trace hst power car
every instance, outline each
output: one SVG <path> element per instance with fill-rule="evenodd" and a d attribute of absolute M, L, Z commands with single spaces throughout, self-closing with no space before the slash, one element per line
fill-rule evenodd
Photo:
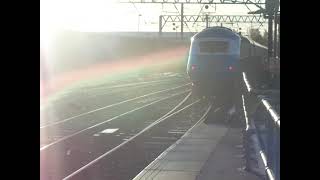
<path fill-rule="evenodd" d="M 191 38 L 191 43 L 188 60 L 187 68 L 187 72 L 192 82 L 193 86 L 193 92 L 201 94 L 206 94 L 217 95 L 225 91 L 225 89 L 233 89 L 235 85 L 235 80 L 238 73 L 239 75 L 238 64 L 240 57 L 240 51 L 241 37 L 230 29 L 223 27 L 212 27 L 204 30 L 198 33 Z"/>
<path fill-rule="evenodd" d="M 187 66 L 187 72 L 192 82 L 193 93 L 197 95 L 213 96 L 217 97 L 230 99 L 234 98 L 235 92 L 239 91 L 242 76 L 241 73 L 244 69 L 248 70 L 254 69 L 258 72 L 263 71 L 263 67 L 264 59 L 267 55 L 267 48 L 264 47 L 247 38 L 242 36 L 228 28 L 224 27 L 212 27 L 203 30 L 192 37 Z M 252 67 L 246 66 L 243 69 L 241 62 L 245 62 L 252 65 Z"/>

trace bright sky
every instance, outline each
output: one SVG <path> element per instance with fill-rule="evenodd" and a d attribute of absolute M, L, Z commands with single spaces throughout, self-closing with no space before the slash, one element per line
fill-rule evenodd
<path fill-rule="evenodd" d="M 180 10 L 180 5 L 176 4 L 177 10 L 173 4 L 136 4 L 135 6 L 132 4 L 121 4 L 114 2 L 117 0 L 40 0 L 40 20 L 41 42 L 48 42 L 48 38 L 57 31 L 64 29 L 91 32 L 120 31 L 138 31 L 138 26 L 141 31 L 158 31 L 158 27 L 159 15 L 172 14 L 178 15 L 178 10 Z M 217 5 L 216 9 L 213 5 L 203 12 L 208 12 L 212 15 L 216 14 L 219 15 L 237 15 L 242 14 L 246 15 L 248 11 L 249 11 L 245 5 Z M 199 14 L 202 5 L 192 5 L 184 4 L 184 15 Z M 194 25 L 202 30 L 206 23 Z M 173 27 L 165 26 L 164 31 L 171 31 Z M 247 5 L 253 11 L 258 9 L 253 5 Z M 194 31 L 196 30 L 191 27 L 188 27 Z M 189 30 L 186 26 L 185 31 Z M 139 14 L 141 15 L 139 19 Z"/>
<path fill-rule="evenodd" d="M 64 28 L 85 31 L 137 31 L 139 12 L 142 16 L 140 18 L 140 30 L 145 31 L 158 31 L 158 15 L 171 13 L 172 14 L 178 14 L 178 13 L 173 4 L 166 4 L 162 6 L 161 4 L 136 4 L 136 9 L 133 4 L 119 4 L 114 2 L 117 0 L 41 0 L 41 6 L 40 10 L 41 14 L 41 26 L 53 29 Z M 216 10 L 213 5 L 204 12 L 211 12 L 211 14 L 246 14 L 249 10 L 243 5 L 217 5 Z M 185 14 L 198 14 L 202 5 L 191 5 L 185 4 Z M 257 10 L 257 8 L 253 5 L 248 5 L 251 10 Z M 180 11 L 180 4 L 175 5 Z"/>

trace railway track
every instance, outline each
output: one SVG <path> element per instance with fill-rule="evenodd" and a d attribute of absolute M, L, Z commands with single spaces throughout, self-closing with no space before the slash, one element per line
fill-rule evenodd
<path fill-rule="evenodd" d="M 135 146 L 143 150 L 138 153 L 144 152 L 144 158 L 140 159 L 145 163 L 138 163 L 140 169 L 146 166 L 148 162 L 155 158 L 166 147 L 173 143 L 189 128 L 195 123 L 193 115 L 202 112 L 191 107 L 201 104 L 199 99 L 194 101 L 189 95 L 183 96 L 191 90 L 187 88 L 189 84 L 185 84 L 172 88 L 154 92 L 109 105 L 71 118 L 58 121 L 56 124 L 51 124 L 39 129 L 44 132 L 40 137 L 52 138 L 40 147 L 40 175 L 41 179 L 79 179 L 79 174 L 89 171 L 98 164 L 105 162 L 106 159 L 117 157 L 118 151 L 122 152 L 124 147 L 130 147 L 131 152 L 136 152 L 131 147 L 132 142 L 141 141 L 143 144 Z M 112 172 L 118 172 L 126 169 L 126 177 L 120 176 L 113 173 L 108 173 L 105 175 L 97 175 L 97 179 L 107 176 L 112 179 L 124 179 L 138 173 L 139 169 L 133 168 L 136 163 L 132 164 L 131 171 L 129 167 L 117 169 L 118 165 L 111 165 L 107 162 L 108 166 L 103 165 L 102 167 L 115 168 Z M 122 108 L 127 105 L 126 112 L 120 113 L 119 112 L 111 113 L 117 108 Z M 171 123 L 163 123 L 169 119 L 173 119 Z M 179 108 L 188 103 L 184 108 Z M 106 119 L 107 115 L 112 117 Z M 164 129 L 164 124 L 168 124 Z M 83 177 L 89 178 L 85 174 Z M 153 133 L 148 136 L 149 132 Z"/>
<path fill-rule="evenodd" d="M 137 134 L 121 144 L 109 151 L 108 151 L 94 160 L 64 178 L 64 180 L 71 179 L 107 179 L 122 180 L 131 179 L 137 175 L 141 170 L 161 154 L 167 148 L 178 140 L 181 136 L 198 122 L 203 120 L 211 107 L 204 108 L 199 105 L 200 99 L 193 102 L 166 116 L 160 118 L 152 124 Z M 195 109 L 192 111 L 185 111 L 195 105 L 198 104 L 201 113 L 197 113 L 197 116 L 191 118 L 190 116 L 192 112 L 199 111 L 199 109 Z M 181 118 L 186 119 L 188 120 L 181 120 Z"/>
<path fill-rule="evenodd" d="M 117 126 L 117 122 L 121 127 L 124 123 L 129 124 L 125 122 L 131 116 L 127 116 L 131 113 L 143 110 L 146 112 L 139 112 L 140 116 L 144 116 L 148 111 L 152 110 L 152 106 L 159 105 L 162 107 L 166 107 L 162 111 L 158 111 L 153 115 L 157 117 L 157 113 L 161 113 L 168 108 L 169 108 L 173 105 L 166 106 L 164 105 L 168 105 L 168 100 L 171 101 L 170 98 L 176 97 L 179 99 L 173 100 L 170 104 L 178 102 L 182 95 L 190 91 L 185 88 L 174 94 L 167 94 L 167 96 L 157 100 L 152 100 L 152 102 L 116 116 L 115 117 L 99 123 L 76 132 L 67 136 L 65 136 L 51 143 L 41 147 L 40 151 L 41 161 L 41 172 L 43 172 L 50 169 L 56 169 L 56 167 L 62 167 L 59 165 L 65 165 L 69 167 L 74 167 L 74 159 L 64 164 L 65 160 L 68 161 L 69 154 L 77 154 L 75 149 L 79 149 L 76 146 L 80 144 L 91 148 L 92 140 L 85 140 L 92 138 L 97 139 L 96 134 L 111 126 Z M 127 126 L 126 128 L 120 128 L 118 136 L 113 136 L 109 138 L 108 143 L 108 149 L 120 143 L 130 134 L 130 130 L 126 130 Z M 136 125 L 137 131 L 147 125 L 149 122 L 143 119 L 139 122 L 139 126 Z M 89 155 L 93 154 L 95 157 L 96 152 L 94 151 L 99 151 L 98 144 L 93 151 L 89 151 Z M 149 113 L 149 116 L 149 120 L 153 120 L 153 116 L 150 117 L 153 113 Z M 122 121 L 122 125 L 118 123 L 118 121 Z M 55 168 L 51 168 L 51 165 L 56 166 Z M 119 120 L 113 122 L 113 120 L 117 119 Z M 43 178 L 48 180 L 48 177 Z M 49 164 L 50 167 L 45 166 Z"/>
<path fill-rule="evenodd" d="M 98 128 L 102 125 L 104 125 L 112 121 L 120 118 L 129 114 L 137 111 L 155 104 L 159 102 L 163 101 L 176 96 L 181 95 L 191 90 L 187 90 L 182 92 L 173 94 L 163 98 L 155 100 L 150 103 L 137 107 L 129 111 L 125 112 L 103 121 L 98 123 L 94 123 L 94 125 L 90 125 L 93 123 L 86 123 L 87 127 L 89 124 L 90 126 L 79 130 L 75 130 L 75 126 L 79 125 L 74 123 L 66 127 L 62 127 L 57 129 L 52 129 L 54 135 L 51 136 L 55 137 L 62 137 L 55 140 L 48 141 L 46 142 L 51 142 L 45 145 L 40 148 L 40 152 L 50 147 L 74 137 L 81 134 L 85 133 L 89 131 L 93 131 L 95 129 L 93 128 Z"/>
<path fill-rule="evenodd" d="M 40 147 L 41 147 L 63 137 L 71 134 L 104 121 L 112 118 L 128 111 L 134 109 L 138 106 L 145 104 L 154 100 L 157 100 L 168 95 L 173 94 L 189 87 L 189 83 L 185 84 L 168 88 L 157 89 L 157 91 L 147 92 L 149 93 L 139 96 L 135 96 L 132 98 L 127 99 L 123 101 L 119 100 L 115 103 L 104 106 L 93 110 L 60 120 L 51 122 L 47 124 L 40 126 Z M 131 89 L 128 90 L 131 91 Z"/>
<path fill-rule="evenodd" d="M 91 110 L 77 115 L 60 120 L 52 122 L 42 125 L 40 125 L 40 129 L 47 128 L 51 126 L 54 126 L 74 119 L 88 115 L 99 111 L 113 107 L 126 103 L 143 98 L 148 97 L 153 95 L 162 93 L 170 91 L 183 87 L 190 85 L 190 83 L 186 83 L 188 84 L 183 84 L 183 85 L 171 88 L 153 92 L 132 98 L 127 99 L 123 101 L 118 102 L 108 105 Z"/>
<path fill-rule="evenodd" d="M 41 118 L 40 119 L 40 128 L 44 128 L 52 124 L 56 124 L 60 121 L 67 121 L 76 117 L 77 116 L 81 116 L 96 110 L 103 107 L 114 104 L 131 99 L 136 97 L 145 95 L 149 93 L 171 88 L 178 85 L 186 84 L 186 81 L 182 78 L 174 78 L 176 79 L 142 82 L 138 83 L 130 83 L 130 86 L 125 84 L 104 87 L 103 85 L 97 89 L 93 87 L 85 89 L 84 88 L 80 88 L 63 96 L 62 100 L 57 99 L 52 101 L 46 108 L 40 111 Z"/>

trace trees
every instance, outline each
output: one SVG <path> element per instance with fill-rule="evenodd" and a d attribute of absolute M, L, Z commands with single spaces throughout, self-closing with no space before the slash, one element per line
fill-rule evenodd
<path fill-rule="evenodd" d="M 250 29 L 249 31 L 249 35 L 251 39 L 259 43 L 260 44 L 267 46 L 268 39 L 268 35 L 267 31 L 264 31 L 263 35 L 262 37 L 261 33 L 259 29 Z"/>

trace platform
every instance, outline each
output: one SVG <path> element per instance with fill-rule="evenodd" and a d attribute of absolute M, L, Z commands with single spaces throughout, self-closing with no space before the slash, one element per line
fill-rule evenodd
<path fill-rule="evenodd" d="M 243 157 L 244 154 L 242 146 L 242 133 L 240 127 L 233 127 L 224 123 L 210 123 L 201 122 L 189 131 L 179 140 L 165 151 L 134 178 L 134 180 L 172 180 L 170 179 L 179 180 L 227 180 L 262 180 L 253 174 L 244 171 L 245 161 Z"/>

